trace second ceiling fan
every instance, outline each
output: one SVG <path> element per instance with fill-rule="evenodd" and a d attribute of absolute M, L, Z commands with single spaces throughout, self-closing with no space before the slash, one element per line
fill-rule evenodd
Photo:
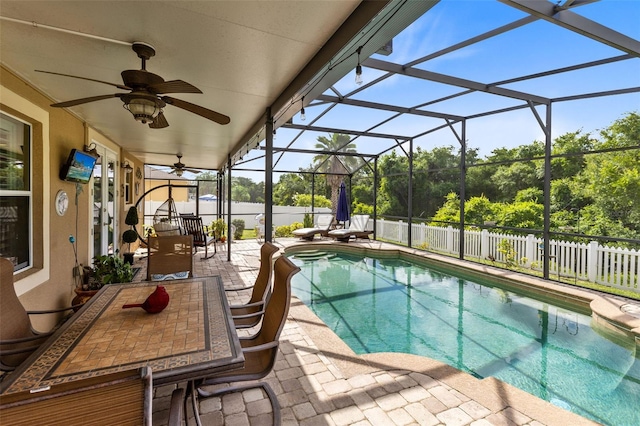
<path fill-rule="evenodd" d="M 171 105 L 201 116 L 222 125 L 228 124 L 231 120 L 228 116 L 192 103 L 168 96 L 160 96 L 167 93 L 203 93 L 200 89 L 182 80 L 174 80 L 166 81 L 158 75 L 146 70 L 146 61 L 155 55 L 155 49 L 146 43 L 134 42 L 131 47 L 142 61 L 141 70 L 124 70 L 121 74 L 124 85 L 83 77 L 48 71 L 37 70 L 35 71 L 96 82 L 113 86 L 123 90 L 128 90 L 130 93 L 117 93 L 83 98 L 51 104 L 52 107 L 70 107 L 82 104 L 116 97 L 121 99 L 126 109 L 130 111 L 136 120 L 144 124 L 148 124 L 150 128 L 156 129 L 168 127 L 169 123 L 164 116 L 164 109 L 166 105 Z"/>

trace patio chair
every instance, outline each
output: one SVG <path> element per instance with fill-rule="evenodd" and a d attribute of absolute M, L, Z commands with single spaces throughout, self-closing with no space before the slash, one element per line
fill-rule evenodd
<path fill-rule="evenodd" d="M 73 310 L 74 306 L 51 310 L 27 311 L 21 303 L 15 291 L 13 276 L 13 263 L 7 259 L 0 257 L 0 325 L 0 370 L 5 372 L 12 371 L 18 366 L 48 338 L 54 331 L 40 332 L 33 329 L 29 315 L 59 313 Z M 77 304 L 76 308 L 82 306 Z"/>
<path fill-rule="evenodd" d="M 181 216 L 182 223 L 185 234 L 193 236 L 193 245 L 196 247 L 205 247 L 205 252 L 204 257 L 200 258 L 203 260 L 208 259 L 216 254 L 215 238 L 206 234 L 201 217 L 191 216 Z M 212 243 L 214 243 L 214 254 L 208 257 L 208 246 Z"/>
<path fill-rule="evenodd" d="M 330 229 L 334 222 L 334 216 L 330 214 L 322 214 L 317 216 L 316 222 L 316 226 L 312 228 L 304 228 L 298 229 L 293 231 L 293 235 L 301 239 L 310 241 L 314 239 L 315 235 L 319 234 L 322 237 L 327 236 Z"/>
<path fill-rule="evenodd" d="M 281 421 L 280 408 L 275 394 L 267 382 L 255 382 L 267 376 L 273 369 L 278 351 L 279 338 L 287 318 L 291 299 L 291 279 L 300 269 L 286 257 L 279 257 L 274 263 L 274 288 L 265 308 L 264 318 L 259 331 L 251 337 L 240 339 L 243 354 L 245 359 L 245 363 L 242 369 L 219 374 L 196 382 L 190 382 L 188 390 L 191 394 L 193 408 L 197 420 L 199 419 L 198 408 L 198 399 L 224 395 L 228 393 L 241 392 L 247 389 L 258 388 L 263 389 L 270 401 L 273 411 L 274 424 L 280 425 Z M 244 382 L 245 381 L 253 381 L 245 385 L 233 385 L 209 391 L 205 387 L 211 385 L 226 383 Z"/>
<path fill-rule="evenodd" d="M 348 242 L 352 238 L 364 238 L 368 239 L 373 232 L 373 231 L 365 229 L 369 220 L 370 215 L 355 215 L 351 217 L 351 222 L 349 228 L 332 230 L 328 232 L 328 236 L 329 236 L 339 241 Z"/>
<path fill-rule="evenodd" d="M 147 281 L 156 281 L 170 279 L 181 279 L 188 278 L 193 276 L 193 235 L 167 235 L 169 236 L 148 237 L 147 276 Z"/>
<path fill-rule="evenodd" d="M 258 324 L 264 311 L 265 304 L 271 292 L 271 279 L 273 263 L 273 256 L 279 249 L 273 244 L 269 242 L 265 242 L 261 247 L 260 252 L 260 268 L 255 282 L 252 288 L 252 292 L 250 300 L 246 304 L 240 305 L 231 305 L 230 307 L 234 322 L 236 328 L 251 328 Z M 240 289 L 226 289 L 229 291 L 235 291 L 247 288 L 247 287 Z"/>
<path fill-rule="evenodd" d="M 37 425 L 63 426 L 72 425 L 111 425 L 152 426 L 152 410 L 153 390 L 151 368 L 145 367 L 140 369 L 135 369 L 53 385 L 49 388 L 36 392 L 26 391 L 3 396 L 0 405 L 2 416 L 2 423 L 16 426 Z M 170 401 L 169 426 L 182 425 L 184 388 L 174 390 Z"/>

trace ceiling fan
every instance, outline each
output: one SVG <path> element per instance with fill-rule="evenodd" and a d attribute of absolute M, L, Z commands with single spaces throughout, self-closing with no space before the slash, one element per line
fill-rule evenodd
<path fill-rule="evenodd" d="M 168 127 L 169 124 L 164 116 L 164 107 L 168 104 L 201 116 L 222 125 L 228 124 L 231 120 L 228 116 L 188 102 L 168 96 L 160 96 L 167 93 L 202 93 L 202 91 L 190 84 L 181 80 L 174 80 L 166 81 L 159 75 L 146 71 L 146 61 L 155 55 L 155 49 L 146 43 L 136 42 L 131 47 L 142 61 L 141 70 L 124 70 L 121 74 L 124 85 L 89 78 L 47 71 L 35 70 L 39 72 L 81 79 L 111 85 L 123 90 L 128 90 L 130 93 L 117 93 L 83 98 L 52 104 L 51 107 L 69 107 L 81 104 L 117 97 L 123 101 L 125 107 L 134 117 L 138 121 L 144 124 L 148 124 L 150 128 L 156 129 Z"/>
<path fill-rule="evenodd" d="M 196 174 L 200 173 L 200 170 L 193 169 L 187 168 L 185 164 L 181 162 L 182 154 L 177 154 L 178 160 L 178 162 L 173 164 L 173 166 L 171 166 L 172 170 L 169 174 L 173 174 L 175 173 L 178 177 L 182 176 L 185 171 L 188 172 Z"/>

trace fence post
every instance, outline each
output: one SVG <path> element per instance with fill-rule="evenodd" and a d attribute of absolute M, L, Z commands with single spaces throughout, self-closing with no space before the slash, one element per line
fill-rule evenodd
<path fill-rule="evenodd" d="M 453 253 L 454 241 L 454 231 L 452 226 L 448 226 L 447 228 L 446 237 L 446 249 L 448 253 Z"/>
<path fill-rule="evenodd" d="M 425 246 L 426 240 L 426 227 L 425 223 L 420 223 L 420 237 L 419 244 L 416 245 L 419 246 L 424 246 L 425 248 L 429 248 Z"/>
<path fill-rule="evenodd" d="M 532 234 L 528 234 L 526 238 L 525 253 L 525 257 L 526 257 L 528 261 L 526 266 L 530 266 L 534 260 L 536 255 L 537 245 L 536 246 L 535 236 Z"/>
<path fill-rule="evenodd" d="M 489 233 L 487 229 L 483 229 L 480 234 L 481 236 L 480 246 L 481 254 L 480 252 L 481 259 L 487 259 L 489 255 Z"/>
<path fill-rule="evenodd" d="M 587 278 L 589 282 L 596 282 L 597 274 L 597 269 L 598 249 L 599 247 L 597 241 L 591 241 L 587 247 Z"/>
<path fill-rule="evenodd" d="M 385 220 L 383 219 L 379 219 L 378 237 L 383 238 L 385 238 L 385 229 L 384 223 L 385 225 Z"/>

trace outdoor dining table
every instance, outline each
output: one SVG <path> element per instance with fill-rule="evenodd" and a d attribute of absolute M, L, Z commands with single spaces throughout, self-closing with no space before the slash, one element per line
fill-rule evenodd
<path fill-rule="evenodd" d="M 0 396 L 25 391 L 35 392 L 59 384 L 115 372 L 149 366 L 153 369 L 153 386 L 183 382 L 208 376 L 213 373 L 240 368 L 244 365 L 244 359 L 220 276 L 213 276 L 180 280 L 106 285 L 75 314 L 56 331 L 46 342 L 14 371 L 6 376 L 0 384 Z M 168 305 L 161 313 L 149 314 L 140 308 L 122 309 L 123 304 L 141 303 L 154 291 L 157 285 L 163 285 L 171 297 Z"/>

